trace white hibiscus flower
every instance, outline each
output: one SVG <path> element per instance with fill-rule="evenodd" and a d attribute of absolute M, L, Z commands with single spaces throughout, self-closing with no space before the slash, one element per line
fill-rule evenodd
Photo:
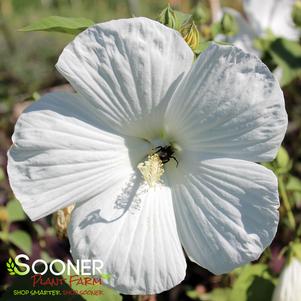
<path fill-rule="evenodd" d="M 267 67 L 257 58 L 235 47 L 211 45 L 194 63 L 194 54 L 177 32 L 147 18 L 132 18 L 95 25 L 79 35 L 65 48 L 58 61 L 57 68 L 76 89 L 77 93 L 54 93 L 46 95 L 23 113 L 16 124 L 12 147 L 8 154 L 8 169 L 11 186 L 26 212 L 33 221 L 72 203 L 77 203 L 72 213 L 68 234 L 73 258 L 103 259 L 104 263 L 103 273 L 111 274 L 111 278 L 103 282 L 125 294 L 153 294 L 172 288 L 185 278 L 186 263 L 182 245 L 191 260 L 216 274 L 225 273 L 245 263 L 256 259 L 271 242 L 277 229 L 279 204 L 276 177 L 271 171 L 253 162 L 273 160 L 285 133 L 287 120 L 282 91 Z M 169 146 L 176 160 L 165 156 L 159 149 Z"/>
<path fill-rule="evenodd" d="M 280 276 L 279 282 L 273 294 L 272 301 L 301 301 L 301 262 L 296 258 L 292 258 L 291 262 L 284 268 Z"/>
<path fill-rule="evenodd" d="M 234 16 L 238 24 L 239 32 L 232 37 L 228 37 L 228 42 L 233 44 L 249 52 L 260 56 L 260 52 L 254 48 L 254 39 L 263 36 L 267 30 L 271 30 L 276 36 L 283 37 L 292 40 L 298 40 L 299 36 L 299 31 L 295 26 L 292 19 L 292 11 L 295 0 L 243 0 L 243 6 L 246 17 L 242 16 L 238 11 L 230 8 L 225 8 L 224 11 Z"/>

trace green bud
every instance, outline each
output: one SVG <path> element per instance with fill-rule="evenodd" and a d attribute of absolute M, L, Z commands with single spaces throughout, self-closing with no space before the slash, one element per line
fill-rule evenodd
<path fill-rule="evenodd" d="M 299 0 L 297 0 L 294 5 L 293 7 L 292 16 L 294 23 L 299 27 L 301 27 L 301 1 Z"/>
<path fill-rule="evenodd" d="M 190 19 L 187 23 L 183 24 L 180 29 L 180 32 L 186 42 L 190 47 L 194 52 L 198 47 L 200 42 L 200 35 L 198 30 L 194 22 Z"/>
<path fill-rule="evenodd" d="M 284 147 L 281 146 L 277 154 L 276 160 L 278 165 L 280 168 L 284 168 L 288 166 L 290 162 L 290 159 L 288 154 Z"/>
<path fill-rule="evenodd" d="M 168 5 L 160 14 L 158 18 L 158 21 L 163 24 L 171 28 L 175 29 L 177 25 L 177 23 L 176 16 L 174 10 L 170 7 L 169 3 Z"/>
<path fill-rule="evenodd" d="M 199 3 L 195 8 L 192 15 L 193 19 L 194 20 L 196 24 L 204 24 L 208 22 L 210 18 L 210 15 L 208 9 L 203 5 Z"/>
<path fill-rule="evenodd" d="M 226 35 L 231 36 L 232 36 L 238 33 L 239 30 L 237 22 L 235 18 L 235 17 L 228 13 L 225 13 L 222 18 L 221 23 L 221 32 Z"/>

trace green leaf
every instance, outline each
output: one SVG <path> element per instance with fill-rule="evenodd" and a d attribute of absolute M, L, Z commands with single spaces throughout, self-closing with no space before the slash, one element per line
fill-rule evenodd
<path fill-rule="evenodd" d="M 29 255 L 31 255 L 32 249 L 32 241 L 30 235 L 26 232 L 21 230 L 17 230 L 9 234 L 8 239 L 12 244 L 13 244 L 23 251 Z"/>
<path fill-rule="evenodd" d="M 280 82 L 282 86 L 289 84 L 293 80 L 301 75 L 301 46 L 298 42 L 287 40 L 283 38 L 278 38 L 273 42 L 271 43 L 269 52 L 273 59 L 276 64 L 280 67 L 282 74 Z"/>
<path fill-rule="evenodd" d="M 44 31 L 59 32 L 71 34 L 77 34 L 89 27 L 95 24 L 92 20 L 84 18 L 74 18 L 55 16 L 51 16 L 37 21 L 19 30 L 22 31 Z"/>
<path fill-rule="evenodd" d="M 192 299 L 195 299 L 203 301 L 230 301 L 229 297 L 230 295 L 231 289 L 229 288 L 218 288 L 214 289 L 210 292 L 201 294 L 195 290 L 191 290 L 186 292 L 187 296 Z"/>
<path fill-rule="evenodd" d="M 301 192 L 301 180 L 296 177 L 290 175 L 287 183 L 286 188 L 289 191 L 294 191 Z"/>
<path fill-rule="evenodd" d="M 7 210 L 8 214 L 9 222 L 21 221 L 26 219 L 26 216 L 19 202 L 15 199 L 8 201 Z"/>
<path fill-rule="evenodd" d="M 208 41 L 201 41 L 199 44 L 199 45 L 194 51 L 195 54 L 198 55 L 200 54 L 210 46 L 212 42 Z"/>
<path fill-rule="evenodd" d="M 267 265 L 263 264 L 255 264 L 251 265 L 248 265 L 241 269 L 240 275 L 234 284 L 230 295 L 229 300 L 234 301 L 269 301 L 271 300 L 274 288 L 275 287 L 274 280 L 268 271 Z"/>
<path fill-rule="evenodd" d="M 217 288 L 212 291 L 203 295 L 200 296 L 200 300 L 205 301 L 230 301 L 230 297 L 231 289 L 229 288 Z"/>

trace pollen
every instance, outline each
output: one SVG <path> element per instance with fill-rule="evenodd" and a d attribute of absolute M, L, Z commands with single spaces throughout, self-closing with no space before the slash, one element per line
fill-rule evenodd
<path fill-rule="evenodd" d="M 140 171 L 144 178 L 146 182 L 150 187 L 154 187 L 156 184 L 160 182 L 161 176 L 162 176 L 164 172 L 163 163 L 160 158 L 158 154 L 152 154 L 148 156 L 147 160 L 141 163 L 139 163 L 137 167 Z"/>

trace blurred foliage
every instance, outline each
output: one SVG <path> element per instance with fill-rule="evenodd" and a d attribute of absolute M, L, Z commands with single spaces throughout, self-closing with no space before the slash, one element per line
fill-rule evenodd
<path fill-rule="evenodd" d="M 53 89 L 70 89 L 63 78 L 55 71 L 54 66 L 59 54 L 67 43 L 73 38 L 72 34 L 76 34 L 94 22 L 98 22 L 135 15 L 142 15 L 156 19 L 162 23 L 181 32 L 197 57 L 207 48 L 214 39 L 220 35 L 231 37 L 238 33 L 238 25 L 231 15 L 226 14 L 218 21 L 214 20 L 209 1 L 170 1 L 170 6 L 166 7 L 167 2 L 159 0 L 107 0 L 0 0 L 0 105 L 0 165 L 0 244 L 1 271 L 6 270 L 2 262 L 20 252 L 28 253 L 33 259 L 41 258 L 48 262 L 55 258 L 70 258 L 68 240 L 62 241 L 57 239 L 50 217 L 42 219 L 34 223 L 30 222 L 10 190 L 6 173 L 6 152 L 11 143 L 10 138 L 15 121 L 26 105 L 39 98 L 41 94 Z M 281 200 L 279 229 L 275 240 L 256 263 L 245 266 L 223 276 L 215 276 L 188 261 L 187 276 L 183 283 L 169 292 L 158 295 L 157 300 L 187 300 L 194 299 L 206 301 L 270 301 L 277 278 L 285 260 L 300 251 L 301 223 L 301 55 L 300 41 L 292 41 L 274 36 L 270 31 L 263 36 L 259 37 L 254 41 L 255 48 L 261 51 L 263 60 L 272 71 L 280 71 L 280 82 L 283 87 L 289 119 L 288 131 L 283 144 L 273 162 L 263 164 L 277 175 Z M 243 11 L 241 0 L 230 1 L 224 0 L 221 4 Z M 300 27 L 300 1 L 298 0 L 292 17 L 296 24 Z M 6 290 L 12 282 L 6 273 L 0 280 L 0 290 Z M 116 301 L 121 299 L 120 295 L 106 288 L 106 300 Z M 18 30 L 22 29 L 28 31 L 53 31 L 57 33 L 45 33 L 41 32 L 27 33 Z M 125 300 L 132 300 L 131 297 L 124 297 Z M 96 298 L 87 298 L 84 300 L 96 300 Z"/>

